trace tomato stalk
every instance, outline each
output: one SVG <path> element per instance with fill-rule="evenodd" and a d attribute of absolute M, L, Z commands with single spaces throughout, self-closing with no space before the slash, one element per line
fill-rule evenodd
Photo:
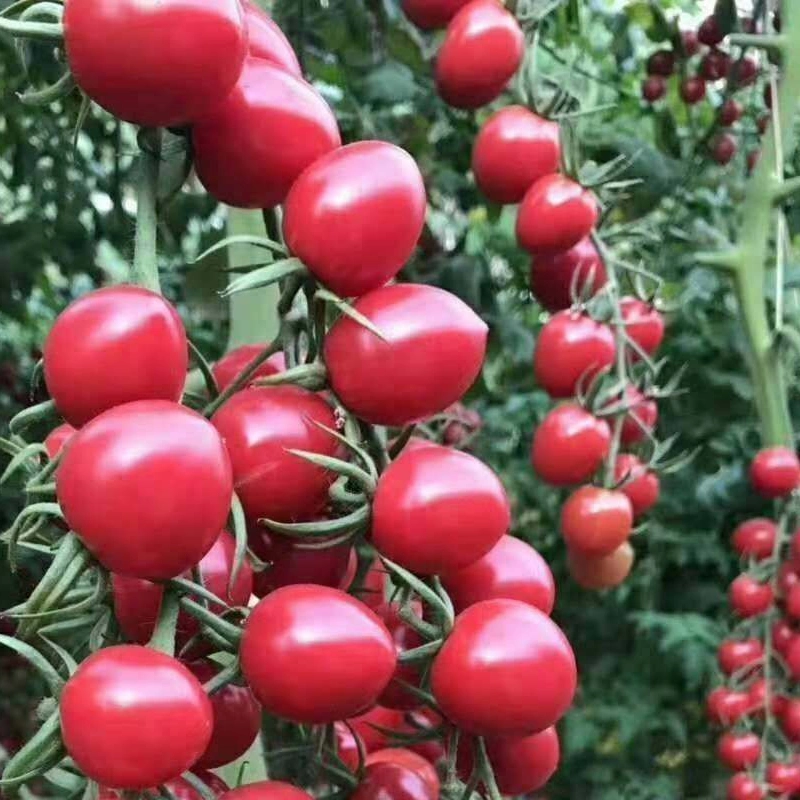
<path fill-rule="evenodd" d="M 140 152 L 138 164 L 137 195 L 137 212 L 134 257 L 131 275 L 134 283 L 160 293 L 157 257 L 157 230 L 158 224 L 157 207 L 158 180 L 160 168 L 162 133 L 160 129 L 142 129 L 139 134 Z"/>

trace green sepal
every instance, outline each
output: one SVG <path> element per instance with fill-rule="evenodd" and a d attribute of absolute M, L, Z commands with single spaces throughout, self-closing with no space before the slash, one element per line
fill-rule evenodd
<path fill-rule="evenodd" d="M 334 305 L 342 314 L 348 317 L 358 324 L 366 329 L 385 342 L 387 341 L 386 337 L 374 323 L 358 311 L 348 302 L 327 289 L 319 288 L 315 293 L 315 299 Z"/>
<path fill-rule="evenodd" d="M 297 276 L 306 274 L 306 267 L 297 258 L 287 258 L 257 269 L 234 280 L 219 294 L 225 298 L 237 293 L 252 290 L 269 286 L 291 276 Z"/>
<path fill-rule="evenodd" d="M 264 518 L 258 519 L 258 524 L 262 525 L 275 532 L 294 537 L 316 536 L 329 537 L 356 530 L 368 522 L 371 511 L 369 505 L 365 505 L 346 516 L 333 520 L 326 520 L 315 522 L 293 523 L 282 523 Z"/>

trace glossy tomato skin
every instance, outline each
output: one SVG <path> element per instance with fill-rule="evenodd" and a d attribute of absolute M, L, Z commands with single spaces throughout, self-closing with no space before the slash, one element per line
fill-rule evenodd
<path fill-rule="evenodd" d="M 569 549 L 581 555 L 592 557 L 608 556 L 627 541 L 632 533 L 633 523 L 633 507 L 628 497 L 620 491 L 605 489 L 588 485 L 577 489 L 567 500 L 562 508 L 561 521 L 561 532 Z"/>
<path fill-rule="evenodd" d="M 620 309 L 628 336 L 648 355 L 652 357 L 658 350 L 664 338 L 665 326 L 663 317 L 652 305 L 633 297 L 624 297 L 620 302 Z"/>
<path fill-rule="evenodd" d="M 253 344 L 238 347 L 228 353 L 213 365 L 212 370 L 215 380 L 220 391 L 224 391 L 229 385 L 233 383 L 264 350 L 267 345 Z M 262 364 L 258 368 L 251 378 L 251 383 L 261 378 L 270 377 L 286 370 L 286 362 L 283 352 L 278 352 L 271 356 Z"/>
<path fill-rule="evenodd" d="M 143 579 L 112 575 L 112 591 L 114 614 L 123 635 L 129 642 L 145 645 L 151 638 L 159 615 L 163 598 L 163 585 Z"/>
<path fill-rule="evenodd" d="M 634 386 L 630 385 L 625 388 L 625 401 L 629 409 L 622 426 L 621 437 L 622 444 L 629 446 L 644 440 L 646 436 L 645 430 L 652 431 L 656 426 L 658 419 L 658 407 L 656 401 L 648 398 Z"/>
<path fill-rule="evenodd" d="M 590 234 L 597 222 L 599 213 L 597 203 L 592 193 L 570 179 L 560 175 L 554 174 L 542 177 L 526 192 L 519 209 L 516 226 L 517 239 L 522 248 L 532 253 L 555 250 L 564 251 L 576 245 Z"/>
<path fill-rule="evenodd" d="M 44 444 L 49 459 L 55 459 L 76 432 L 76 429 L 67 422 L 55 428 L 45 439 Z"/>
<path fill-rule="evenodd" d="M 382 555 L 411 571 L 423 575 L 432 575 L 463 568 L 488 553 L 508 530 L 510 523 L 510 508 L 508 498 L 500 481 L 491 469 L 473 456 L 438 445 L 410 452 L 393 462 L 380 478 L 373 502 L 372 543 Z"/>
<path fill-rule="evenodd" d="M 392 747 L 374 751 L 368 755 L 365 762 L 368 769 L 374 765 L 387 763 L 399 765 L 417 773 L 429 786 L 434 796 L 438 798 L 440 787 L 440 781 L 435 768 L 427 759 L 409 749 L 400 747 Z"/>
<path fill-rule="evenodd" d="M 743 770 L 755 765 L 760 757 L 761 745 L 759 737 L 752 733 L 737 734 L 731 733 L 726 733 L 719 739 L 717 750 L 720 761 L 731 770 Z"/>
<path fill-rule="evenodd" d="M 524 36 L 514 16 L 494 0 L 473 0 L 458 12 L 449 24 L 445 38 L 436 59 L 435 74 L 438 92 L 447 103 L 457 108 L 474 109 L 489 103 L 501 94 L 521 64 L 524 50 Z"/>
<path fill-rule="evenodd" d="M 754 518 L 741 523 L 733 532 L 732 543 L 736 552 L 743 556 L 752 556 L 760 561 L 772 556 L 777 536 L 777 524 L 771 520 L 764 518 Z"/>
<path fill-rule="evenodd" d="M 317 161 L 298 178 L 286 201 L 283 230 L 289 251 L 304 263 L 317 279 L 333 292 L 343 297 L 358 296 L 379 288 L 395 277 L 414 252 L 424 225 L 427 202 L 424 183 L 416 162 L 406 151 L 390 143 L 378 141 L 363 141 L 340 148 Z"/>
<path fill-rule="evenodd" d="M 161 581 L 175 577 L 199 562 L 216 540 L 228 517 L 233 489 L 230 461 L 218 433 L 200 414 L 174 403 L 153 400 L 131 403 L 106 411 L 75 434 L 56 474 L 57 495 L 68 524 L 103 566 L 116 574 Z"/>
<path fill-rule="evenodd" d="M 545 614 L 529 605 L 515 600 L 498 599 L 485 601 L 472 606 L 458 616 L 454 628 L 436 657 L 431 674 L 431 689 L 442 711 L 453 724 L 470 733 L 486 736 L 526 735 L 549 728 L 564 714 L 571 704 L 576 689 L 577 671 L 573 652 L 563 633 Z"/>
<path fill-rule="evenodd" d="M 684 80 L 680 86 L 680 95 L 684 102 L 689 105 L 694 105 L 705 99 L 707 89 L 705 80 L 699 77 L 692 77 Z"/>
<path fill-rule="evenodd" d="M 766 774 L 766 780 L 772 791 L 776 796 L 785 797 L 790 797 L 795 796 L 800 789 L 800 766 L 796 763 L 772 763 L 767 765 Z"/>
<path fill-rule="evenodd" d="M 570 403 L 556 407 L 545 418 L 535 431 L 532 450 L 532 466 L 541 479 L 554 486 L 569 486 L 587 481 L 593 476 L 608 454 L 611 442 L 611 431 L 609 425 L 578 405 Z"/>
<path fill-rule="evenodd" d="M 570 308 L 573 304 L 573 288 L 577 298 L 593 296 L 607 284 L 607 275 L 604 264 L 591 240 L 588 236 L 566 251 L 544 251 L 537 254 L 532 260 L 530 280 L 532 293 L 537 301 L 548 311 L 555 312 Z"/>
<path fill-rule="evenodd" d="M 403 11 L 410 21 L 423 30 L 432 30 L 445 27 L 469 0 L 402 0 Z"/>
<path fill-rule="evenodd" d="M 354 716 L 372 705 L 389 683 L 396 667 L 396 654 L 391 635 L 381 620 L 369 609 L 357 600 L 336 589 L 311 585 L 295 585 L 281 588 L 264 598 L 251 613 L 246 623 L 240 652 L 243 674 L 266 711 L 297 723 L 328 723 Z"/>
<path fill-rule="evenodd" d="M 372 765 L 367 769 L 359 785 L 351 795 L 351 800 L 436 800 L 438 794 L 433 791 L 429 783 L 415 770 L 400 764 L 388 762 L 382 762 Z"/>
<path fill-rule="evenodd" d="M 349 317 L 343 316 L 333 326 L 325 339 L 324 354 L 332 388 L 345 407 L 367 422 L 380 425 L 403 426 L 443 411 L 463 396 L 480 374 L 487 346 L 488 327 L 460 298 L 438 288 L 415 284 L 395 284 L 371 292 L 354 303 L 354 308 L 370 320 L 383 335 L 382 339 Z"/>
<path fill-rule="evenodd" d="M 80 427 L 102 412 L 119 405 L 138 400 L 181 400 L 188 364 L 188 346 L 184 326 L 174 307 L 156 293 L 139 287 L 123 285 L 96 290 L 76 300 L 58 317 L 45 342 L 43 355 L 45 380 L 50 394 L 64 418 L 75 427 Z"/>
<path fill-rule="evenodd" d="M 202 0 L 169 0 L 157 3 L 142 3 L 137 0 L 69 0 L 64 11 L 64 37 L 68 63 L 77 84 L 89 97 L 115 116 L 132 123 L 150 127 L 172 127 L 188 123 L 225 98 L 239 77 L 247 48 L 247 32 L 239 0 L 222 0 L 212 3 Z"/>
<path fill-rule="evenodd" d="M 341 140 L 337 122 L 329 106 L 311 85 L 263 59 L 248 57 L 236 86 L 225 99 L 196 122 L 192 130 L 195 167 L 203 186 L 219 201 L 241 208 L 270 208 L 283 202 L 297 177 L 314 161 L 340 146 Z"/>
<path fill-rule="evenodd" d="M 221 796 L 220 800 L 312 800 L 310 795 L 304 791 L 288 783 L 280 781 L 261 781 L 240 786 L 227 792 Z"/>
<path fill-rule="evenodd" d="M 688 57 L 695 55 L 700 51 L 700 43 L 696 32 L 692 30 L 686 30 L 681 32 L 681 41 L 684 53 Z"/>
<path fill-rule="evenodd" d="M 758 493 L 767 498 L 776 498 L 790 494 L 800 484 L 800 461 L 793 451 L 785 447 L 773 447 L 764 449 L 757 453 L 751 464 L 750 471 L 750 480 L 753 487 Z"/>
<path fill-rule="evenodd" d="M 312 519 L 327 503 L 328 488 L 337 476 L 286 451 L 296 449 L 332 456 L 338 454 L 338 443 L 315 422 L 336 430 L 336 419 L 333 411 L 319 395 L 298 387 L 251 388 L 234 395 L 212 418 L 213 424 L 223 439 L 231 460 L 236 491 L 250 521 L 262 518 L 285 522 Z"/>
<path fill-rule="evenodd" d="M 734 691 L 724 687 L 718 687 L 709 694 L 706 703 L 707 716 L 711 722 L 723 727 L 729 727 L 737 722 L 750 711 L 751 701 L 748 693 Z"/>
<path fill-rule="evenodd" d="M 391 681 L 378 698 L 378 702 L 384 707 L 408 710 L 418 708 L 423 701 L 403 687 L 401 681 L 418 687 L 420 680 L 420 671 L 418 665 L 410 664 L 403 664 L 398 661 Z M 421 636 L 403 620 L 400 614 L 401 606 L 393 602 L 382 605 L 374 611 L 384 623 L 392 636 L 397 655 L 422 645 L 424 642 Z M 421 619 L 422 615 L 421 603 L 411 605 L 412 612 Z"/>
<path fill-rule="evenodd" d="M 178 777 L 192 766 L 208 745 L 212 731 L 212 714 L 211 705 L 200 684 L 187 668 L 174 659 L 154 650 L 133 645 L 121 645 L 100 650 L 87 658 L 66 684 L 60 699 L 61 728 L 66 750 L 84 774 L 105 786 L 117 789 L 145 789 Z"/>
<path fill-rule="evenodd" d="M 385 731 L 401 731 L 405 725 L 403 712 L 395 709 L 390 709 L 380 706 L 375 706 L 370 710 L 347 720 L 364 744 L 367 753 L 389 747 L 389 738 Z"/>
<path fill-rule="evenodd" d="M 302 70 L 296 54 L 286 36 L 274 20 L 250 0 L 240 0 L 243 8 L 248 32 L 248 51 L 249 55 L 269 62 L 298 78 L 302 78 Z"/>
<path fill-rule="evenodd" d="M 627 481 L 620 486 L 620 490 L 627 496 L 631 503 L 635 518 L 639 518 L 649 511 L 658 501 L 660 493 L 660 482 L 658 477 L 655 473 L 648 471 L 647 467 L 635 456 L 631 454 L 623 454 L 617 457 L 615 465 L 615 478 L 616 482 Z"/>
<path fill-rule="evenodd" d="M 476 140 L 472 160 L 472 166 L 479 188 L 491 201 L 502 204 L 520 203 L 527 191 L 538 179 L 558 171 L 561 157 L 560 133 L 558 124 L 541 117 L 522 106 L 512 105 L 504 108 L 492 115 L 483 126 Z"/>
<path fill-rule="evenodd" d="M 730 780 L 728 784 L 726 796 L 727 800 L 763 800 L 765 794 L 756 781 L 748 774 L 741 772 L 733 776 Z"/>
<path fill-rule="evenodd" d="M 725 37 L 715 16 L 711 15 L 703 20 L 698 29 L 697 34 L 697 38 L 699 42 L 710 47 L 715 47 L 719 45 Z"/>
<path fill-rule="evenodd" d="M 586 556 L 573 550 L 568 553 L 568 566 L 570 574 L 574 581 L 584 589 L 598 591 L 616 588 L 626 580 L 632 570 L 635 558 L 634 550 L 629 543 L 625 542 L 607 556 Z"/>
<path fill-rule="evenodd" d="M 718 649 L 718 663 L 725 674 L 730 675 L 749 666 L 755 667 L 760 663 L 764 656 L 763 646 L 760 640 L 753 638 L 738 641 L 732 640 L 723 642 Z"/>
<path fill-rule="evenodd" d="M 771 636 L 774 648 L 781 656 L 785 657 L 788 648 L 796 636 L 795 630 L 789 622 L 784 619 L 777 619 L 773 625 L 771 631 Z"/>
<path fill-rule="evenodd" d="M 791 698 L 787 700 L 780 716 L 780 722 L 781 728 L 788 740 L 793 743 L 800 742 L 800 699 L 795 698 Z"/>

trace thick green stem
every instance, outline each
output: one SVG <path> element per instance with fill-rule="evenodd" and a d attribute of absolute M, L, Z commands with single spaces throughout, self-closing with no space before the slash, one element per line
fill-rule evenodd
<path fill-rule="evenodd" d="M 162 134 L 158 128 L 153 130 L 142 130 L 139 137 L 141 150 L 139 158 L 137 190 L 137 213 L 134 258 L 132 270 L 132 279 L 134 283 L 156 292 L 160 292 L 157 257 L 157 196 Z"/>

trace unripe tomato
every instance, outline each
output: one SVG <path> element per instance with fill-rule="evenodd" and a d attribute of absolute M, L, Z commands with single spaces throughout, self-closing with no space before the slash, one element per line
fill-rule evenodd
<path fill-rule="evenodd" d="M 265 60 L 271 63 L 298 78 L 302 78 L 302 70 L 296 54 L 287 38 L 276 22 L 251 0 L 240 0 L 244 11 L 248 34 L 248 51 L 249 55 Z"/>
<path fill-rule="evenodd" d="M 774 794 L 781 797 L 790 797 L 795 796 L 800 789 L 800 765 L 796 763 L 769 763 L 766 769 L 766 777 L 767 783 Z"/>
<path fill-rule="evenodd" d="M 727 800 L 762 800 L 765 796 L 763 791 L 755 780 L 747 774 L 742 772 L 735 775 L 731 778 L 728 784 L 726 796 Z"/>
<path fill-rule="evenodd" d="M 675 69 L 676 58 L 674 52 L 667 50 L 659 50 L 652 54 L 647 61 L 647 71 L 649 75 L 668 77 L 672 75 Z"/>
<path fill-rule="evenodd" d="M 575 394 L 579 386 L 586 386 L 599 373 L 613 364 L 616 352 L 614 335 L 609 326 L 595 321 L 588 316 L 579 312 L 564 311 L 556 314 L 544 325 L 537 340 L 534 361 L 534 370 L 537 383 L 553 398 L 565 398 Z"/>
<path fill-rule="evenodd" d="M 90 98 L 117 117 L 134 124 L 151 127 L 170 127 L 189 123 L 225 98 L 239 77 L 247 48 L 247 32 L 241 7 L 237 0 L 166 0 L 156 3 L 133 0 L 68 0 L 64 12 L 64 37 L 68 63 L 77 84 Z"/>
<path fill-rule="evenodd" d="M 171 657 L 154 650 L 133 645 L 123 645 L 103 649 L 89 656 L 67 682 L 60 697 L 61 730 L 67 752 L 87 777 L 111 788 L 137 790 L 160 785 L 179 776 L 190 768 L 204 752 L 211 738 L 213 719 L 211 704 L 200 684 L 187 668 Z"/>
<path fill-rule="evenodd" d="M 718 663 L 724 674 L 731 675 L 745 669 L 747 667 L 755 667 L 760 664 L 764 656 L 763 646 L 760 640 L 753 638 L 739 641 L 729 640 L 722 643 L 718 650 Z"/>
<path fill-rule="evenodd" d="M 55 459 L 76 432 L 76 429 L 68 423 L 65 423 L 52 430 L 45 439 L 44 444 L 49 459 Z"/>
<path fill-rule="evenodd" d="M 704 19 L 698 29 L 697 34 L 698 41 L 703 44 L 710 47 L 715 47 L 721 43 L 725 37 L 725 35 L 714 15 L 711 15 Z"/>
<path fill-rule="evenodd" d="M 726 165 L 733 159 L 738 150 L 738 143 L 736 137 L 728 133 L 724 133 L 717 136 L 712 143 L 711 154 L 714 161 L 721 165 Z"/>
<path fill-rule="evenodd" d="M 794 639 L 796 634 L 790 623 L 784 619 L 777 619 L 772 627 L 771 632 L 773 645 L 775 649 L 781 656 L 785 656 L 789 646 Z"/>
<path fill-rule="evenodd" d="M 486 350 L 488 331 L 486 324 L 458 297 L 438 288 L 415 284 L 394 284 L 371 292 L 355 302 L 354 308 L 372 322 L 382 334 L 381 338 L 351 318 L 343 315 L 332 327 L 325 340 L 324 354 L 332 388 L 345 407 L 365 421 L 379 425 L 403 426 L 443 411 L 461 398 L 480 374 Z"/>
<path fill-rule="evenodd" d="M 743 106 L 733 98 L 729 98 L 721 107 L 719 113 L 719 120 L 721 125 L 726 126 L 730 126 L 734 124 L 742 118 L 744 111 Z"/>
<path fill-rule="evenodd" d="M 280 781 L 262 781 L 239 786 L 221 795 L 220 800 L 312 800 L 311 795 L 291 784 Z"/>
<path fill-rule="evenodd" d="M 532 295 L 546 310 L 553 312 L 568 309 L 573 303 L 573 290 L 577 298 L 594 295 L 607 284 L 607 274 L 604 265 L 591 239 L 586 237 L 569 250 L 540 252 L 532 260 L 530 277 Z"/>
<path fill-rule="evenodd" d="M 388 762 L 382 762 L 370 766 L 366 771 L 359 785 L 350 796 L 351 800 L 437 800 L 438 794 L 432 790 L 431 786 L 417 771 L 400 764 Z"/>
<path fill-rule="evenodd" d="M 290 448 L 331 456 L 338 455 L 337 440 L 315 423 L 336 429 L 336 419 L 333 411 L 319 395 L 294 386 L 264 388 L 252 388 L 234 395 L 214 416 L 212 422 L 224 440 L 232 463 L 235 487 L 248 518 L 254 521 L 260 518 L 289 522 L 313 518 L 327 503 L 327 492 L 336 475 L 288 452 Z"/>
<path fill-rule="evenodd" d="M 57 495 L 69 527 L 107 570 L 121 575 L 164 581 L 188 570 L 208 552 L 228 518 L 233 488 L 230 462 L 219 435 L 205 418 L 190 409 L 164 401 L 152 400 L 126 404 L 102 413 L 73 436 L 56 475 Z"/>
<path fill-rule="evenodd" d="M 718 687 L 708 695 L 706 703 L 707 714 L 710 721 L 724 727 L 729 727 L 737 722 L 748 713 L 751 707 L 751 698 L 748 693 L 734 691 L 724 687 Z"/>
<path fill-rule="evenodd" d="M 625 542 L 607 556 L 594 557 L 586 556 L 571 550 L 568 554 L 568 566 L 569 572 L 574 581 L 584 589 L 597 591 L 615 588 L 621 585 L 628 577 L 632 569 L 635 558 L 634 550 L 629 543 Z"/>
<path fill-rule="evenodd" d="M 527 603 L 550 615 L 555 602 L 555 582 L 549 567 L 540 554 L 528 544 L 510 535 L 504 535 L 487 554 L 463 569 L 443 574 L 440 578 L 458 613 L 479 602 L 492 599 L 512 599 Z"/>
<path fill-rule="evenodd" d="M 620 302 L 620 310 L 627 334 L 647 355 L 652 356 L 657 352 L 663 340 L 665 331 L 665 325 L 663 317 L 659 311 L 651 305 L 634 297 L 623 297 Z M 634 360 L 638 360 L 638 355 L 633 353 Z"/>
<path fill-rule="evenodd" d="M 703 78 L 708 81 L 716 81 L 726 77 L 730 68 L 731 62 L 730 56 L 725 52 L 718 50 L 712 50 L 703 57 L 700 63 L 700 73 Z"/>
<path fill-rule="evenodd" d="M 490 468 L 473 456 L 440 446 L 432 446 L 404 454 L 390 465 L 381 476 L 373 502 L 372 542 L 381 555 L 418 574 L 430 575 L 453 571 L 468 566 L 489 552 L 507 531 L 510 524 L 510 505 L 502 484 Z"/>
<path fill-rule="evenodd" d="M 592 478 L 608 454 L 611 442 L 611 431 L 608 424 L 576 404 L 570 403 L 555 408 L 549 413 L 535 431 L 532 449 L 532 465 L 541 479 L 554 486 L 567 486 L 582 483 Z"/>
<path fill-rule="evenodd" d="M 558 171 L 561 157 L 559 124 L 543 118 L 522 106 L 512 105 L 499 110 L 486 121 L 478 135 L 473 153 L 472 165 L 478 185 L 483 193 L 494 202 L 504 204 L 519 203 L 529 188 L 540 178 Z"/>
<path fill-rule="evenodd" d="M 706 81 L 699 77 L 693 77 L 683 80 L 680 86 L 680 93 L 681 97 L 686 104 L 695 105 L 705 98 L 706 94 Z"/>
<path fill-rule="evenodd" d="M 759 737 L 752 733 L 735 734 L 726 732 L 719 740 L 717 750 L 720 761 L 731 770 L 742 770 L 753 766 L 757 763 L 761 753 L 761 743 Z"/>
<path fill-rule="evenodd" d="M 240 374 L 246 370 L 250 363 L 264 351 L 266 345 L 254 344 L 239 346 L 228 353 L 213 365 L 212 371 L 219 390 L 223 391 L 238 378 Z M 270 377 L 286 370 L 286 362 L 283 352 L 278 352 L 268 358 L 256 371 L 250 380 L 251 383 L 261 378 Z"/>
<path fill-rule="evenodd" d="M 181 400 L 188 364 L 188 346 L 184 326 L 174 307 L 156 293 L 139 287 L 122 285 L 93 291 L 75 301 L 59 315 L 44 344 L 44 376 L 50 394 L 63 418 L 76 427 L 80 427 L 102 412 L 119 405 L 138 400 Z"/>
<path fill-rule="evenodd" d="M 691 30 L 681 31 L 681 39 L 684 52 L 687 57 L 691 57 L 697 54 L 700 48 L 700 43 L 696 32 Z"/>
<path fill-rule="evenodd" d="M 757 80 L 759 73 L 759 67 L 756 61 L 749 57 L 744 57 L 731 63 L 728 72 L 728 78 L 734 87 L 739 88 L 751 85 Z"/>
<path fill-rule="evenodd" d="M 577 671 L 573 652 L 564 634 L 545 614 L 530 605 L 514 600 L 500 599 L 485 601 L 472 606 L 458 616 L 453 629 L 434 661 L 431 673 L 431 689 L 443 714 L 455 725 L 467 732 L 485 736 L 526 735 L 544 730 L 560 719 L 570 706 L 576 689 Z"/>
<path fill-rule="evenodd" d="M 772 587 L 768 584 L 763 584 L 748 575 L 739 575 L 732 583 L 729 591 L 729 600 L 734 613 L 743 618 L 749 618 L 765 613 L 772 605 L 774 598 Z"/>
<path fill-rule="evenodd" d="M 329 723 L 355 715 L 371 706 L 389 683 L 396 667 L 396 654 L 391 635 L 382 622 L 369 608 L 340 590 L 314 585 L 296 585 L 281 588 L 261 600 L 247 619 L 241 644 L 240 655 L 244 677 L 267 712 L 297 723 Z"/>
<path fill-rule="evenodd" d="M 374 751 L 368 755 L 365 762 L 368 771 L 373 765 L 382 764 L 396 764 L 417 773 L 428 785 L 434 796 L 438 798 L 440 787 L 440 781 L 436 770 L 428 760 L 409 749 L 401 747 L 392 747 Z"/>
<path fill-rule="evenodd" d="M 582 556 L 606 556 L 612 553 L 629 539 L 633 526 L 633 509 L 629 498 L 621 492 L 588 485 L 580 488 L 571 494 L 562 508 L 561 519 L 561 532 L 569 549 Z"/>
<path fill-rule="evenodd" d="M 445 27 L 459 11 L 470 0 L 402 0 L 403 11 L 410 21 L 423 30 L 432 30 Z"/>
<path fill-rule="evenodd" d="M 767 498 L 776 498 L 785 496 L 792 493 L 800 482 L 800 461 L 795 453 L 788 448 L 777 446 L 763 449 L 757 453 L 750 466 L 750 480 L 753 487 L 758 493 Z"/>
<path fill-rule="evenodd" d="M 666 95 L 667 89 L 667 84 L 665 78 L 655 75 L 648 77 L 642 84 L 642 95 L 643 99 L 650 103 L 654 103 L 661 99 Z"/>
<path fill-rule="evenodd" d="M 800 743 L 800 699 L 795 698 L 791 698 L 787 700 L 780 716 L 780 725 L 783 732 L 789 741 L 793 743 Z"/>
<path fill-rule="evenodd" d="M 625 388 L 625 399 L 629 409 L 623 422 L 621 434 L 621 441 L 623 445 L 631 445 L 644 440 L 647 436 L 646 431 L 652 432 L 656 425 L 658 418 L 658 407 L 656 401 L 646 397 L 634 386 L 630 385 Z"/>
<path fill-rule="evenodd" d="M 763 560 L 772 556 L 777 536 L 777 526 L 772 520 L 764 518 L 754 518 L 739 524 L 733 533 L 732 544 L 735 551 L 741 556 L 751 556 L 759 560 Z"/>
<path fill-rule="evenodd" d="M 391 681 L 378 698 L 378 702 L 385 707 L 406 710 L 417 708 L 422 704 L 422 700 L 404 688 L 400 681 L 416 686 L 420 685 L 420 666 L 413 664 L 406 664 L 398 662 Z M 376 615 L 383 621 L 392 637 L 397 655 L 422 645 L 423 640 L 419 633 L 404 621 L 400 615 L 401 606 L 397 603 L 386 603 L 375 610 Z M 412 603 L 411 608 L 417 617 L 422 618 L 422 603 Z"/>
<path fill-rule="evenodd" d="M 387 747 L 389 743 L 388 731 L 400 731 L 405 725 L 403 712 L 395 709 L 388 709 L 381 706 L 376 706 L 370 710 L 358 716 L 348 719 L 348 721 L 364 744 L 367 753 Z"/>
<path fill-rule="evenodd" d="M 630 500 L 635 518 L 639 518 L 652 508 L 658 502 L 660 491 L 660 484 L 658 476 L 652 472 L 635 456 L 631 454 L 621 454 L 617 459 L 615 465 L 615 480 L 619 482 L 624 480 L 628 481 L 619 488 Z"/>
<path fill-rule="evenodd" d="M 270 208 L 283 202 L 298 176 L 313 162 L 341 145 L 341 140 L 336 120 L 329 106 L 311 85 L 269 62 L 259 58 L 248 57 L 239 80 L 226 99 L 196 121 L 192 133 L 195 166 L 203 187 L 219 201 L 241 208 Z"/>

